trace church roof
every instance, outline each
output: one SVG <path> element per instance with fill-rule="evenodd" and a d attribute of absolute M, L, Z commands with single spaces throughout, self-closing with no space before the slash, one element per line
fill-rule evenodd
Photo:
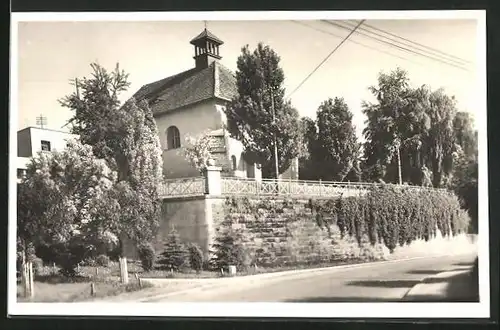
<path fill-rule="evenodd" d="M 138 100 L 147 100 L 152 108 L 153 114 L 157 114 L 187 106 L 206 100 L 216 98 L 229 101 L 235 96 L 237 92 L 235 76 L 231 71 L 216 61 L 204 69 L 191 69 L 149 84 L 145 85 L 139 89 L 134 96 Z"/>

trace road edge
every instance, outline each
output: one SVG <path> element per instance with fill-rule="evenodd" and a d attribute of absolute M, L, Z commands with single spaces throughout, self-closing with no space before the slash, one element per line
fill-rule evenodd
<path fill-rule="evenodd" d="M 399 259 L 360 263 L 345 265 L 340 265 L 327 267 L 284 271 L 280 272 L 241 276 L 221 278 L 211 279 L 199 279 L 200 285 L 193 288 L 171 292 L 154 296 L 150 296 L 138 299 L 139 302 L 143 302 L 187 294 L 212 288 L 219 286 L 223 286 L 227 284 L 248 281 L 252 283 L 259 280 L 264 280 L 288 276 L 294 278 L 313 273 L 319 273 L 329 271 L 347 269 L 367 267 L 383 264 L 388 264 L 398 262 L 402 262 L 423 259 L 430 259 L 448 256 L 451 254 L 444 254 L 440 255 L 424 256 Z M 193 279 L 147 279 L 145 278 L 141 281 L 164 282 L 175 280 L 178 281 L 188 281 L 193 282 Z"/>

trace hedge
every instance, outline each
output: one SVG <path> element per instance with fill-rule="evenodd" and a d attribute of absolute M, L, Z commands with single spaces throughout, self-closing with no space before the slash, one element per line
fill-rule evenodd
<path fill-rule="evenodd" d="M 466 232 L 470 220 L 465 211 L 460 208 L 459 200 L 455 194 L 445 190 L 408 188 L 389 185 L 374 186 L 367 194 L 361 197 L 341 197 L 335 200 L 310 200 L 310 206 L 316 213 L 316 222 L 321 226 L 327 225 L 331 222 L 336 222 L 342 234 L 354 237 L 361 243 L 362 237 L 367 236 L 373 246 L 378 242 L 385 244 L 391 252 L 399 245 L 402 246 L 418 239 L 428 240 L 435 236 L 437 228 L 444 236 L 454 236 L 460 233 Z"/>

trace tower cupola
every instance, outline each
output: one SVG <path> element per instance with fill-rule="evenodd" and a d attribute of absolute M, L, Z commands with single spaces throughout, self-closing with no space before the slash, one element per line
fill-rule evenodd
<path fill-rule="evenodd" d="M 223 43 L 222 41 L 205 28 L 203 32 L 190 41 L 191 44 L 194 45 L 195 51 L 195 55 L 194 57 L 197 70 L 198 69 L 203 69 L 208 67 L 212 63 L 221 59 L 219 48 Z"/>

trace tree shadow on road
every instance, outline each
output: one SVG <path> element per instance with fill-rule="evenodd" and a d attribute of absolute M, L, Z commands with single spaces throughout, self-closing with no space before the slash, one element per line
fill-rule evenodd
<path fill-rule="evenodd" d="M 435 275 L 444 272 L 456 271 L 460 271 L 469 269 L 469 267 L 467 267 L 461 266 L 463 267 L 458 267 L 450 269 L 432 270 L 416 270 L 408 271 L 407 274 L 424 275 Z"/>
<path fill-rule="evenodd" d="M 353 286 L 371 287 L 388 288 L 410 288 L 422 281 L 416 280 L 362 280 L 360 281 L 354 281 L 348 282 L 348 285 Z"/>
<path fill-rule="evenodd" d="M 378 303 L 396 302 L 400 302 L 400 300 L 396 299 L 371 298 L 363 297 L 357 297 L 310 297 L 298 299 L 294 299 L 283 301 L 286 302 L 299 302 L 322 303 L 343 303 L 347 302 L 358 303 L 373 303 L 380 302 Z"/>
<path fill-rule="evenodd" d="M 423 280 L 370 280 L 354 281 L 348 282 L 348 285 L 353 286 L 371 287 L 384 288 L 410 288 L 420 283 L 436 283 L 447 282 L 446 278 L 428 278 Z"/>
<path fill-rule="evenodd" d="M 413 271 L 408 271 L 407 274 L 424 275 L 434 275 L 442 272 L 442 270 L 411 270 Z"/>
<path fill-rule="evenodd" d="M 453 264 L 455 266 L 474 266 L 475 262 L 461 262 Z"/>

